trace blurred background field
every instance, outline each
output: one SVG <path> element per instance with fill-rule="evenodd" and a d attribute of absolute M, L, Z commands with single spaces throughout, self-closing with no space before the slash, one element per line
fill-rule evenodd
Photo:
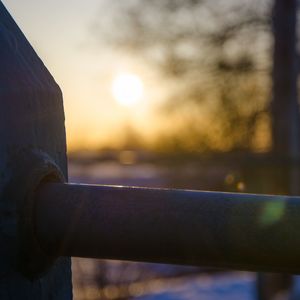
<path fill-rule="evenodd" d="M 74 293 L 75 299 L 150 299 L 170 299 L 174 300 L 187 299 L 250 299 L 256 299 L 256 274 L 243 272 L 227 272 L 205 268 L 157 264 L 127 262 L 73 258 L 72 262 Z M 87 153 L 72 157 L 69 163 L 70 181 L 76 182 L 157 187 L 165 187 L 180 186 L 186 188 L 199 188 L 212 189 L 213 185 L 229 189 L 240 189 L 243 184 L 241 180 L 233 170 L 225 166 L 214 167 L 199 163 L 190 161 L 173 163 L 160 159 L 158 164 L 153 157 L 129 151 L 119 153 L 114 150 L 108 158 L 108 153 L 100 153 L 94 157 L 91 153 Z M 213 182 L 207 179 L 212 176 Z M 124 156 L 131 159 L 124 160 Z"/>

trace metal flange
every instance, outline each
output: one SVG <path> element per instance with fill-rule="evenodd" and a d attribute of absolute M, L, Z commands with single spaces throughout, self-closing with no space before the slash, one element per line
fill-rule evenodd
<path fill-rule="evenodd" d="M 48 270 L 54 262 L 56 258 L 46 253 L 40 246 L 35 233 L 35 207 L 36 203 L 35 194 L 36 190 L 42 185 L 49 182 L 65 182 L 65 177 L 53 159 L 43 152 L 39 150 L 23 150 L 14 157 L 10 166 L 11 174 L 10 179 L 7 184 L 4 191 L 4 198 L 15 211 L 12 215 L 16 220 L 15 236 L 16 240 L 16 258 L 15 265 L 18 271 L 27 277 L 32 279 L 40 276 Z"/>

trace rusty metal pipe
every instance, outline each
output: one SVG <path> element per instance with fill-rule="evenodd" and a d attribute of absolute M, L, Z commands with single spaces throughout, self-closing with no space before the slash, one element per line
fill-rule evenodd
<path fill-rule="evenodd" d="M 177 190 L 168 190 L 110 186 L 101 186 L 48 183 L 39 188 L 36 195 L 35 226 L 37 238 L 43 250 L 53 256 L 71 256 L 153 262 L 184 264 L 257 271 L 271 271 L 296 273 L 300 271 L 300 197 L 275 196 L 210 192 Z"/>

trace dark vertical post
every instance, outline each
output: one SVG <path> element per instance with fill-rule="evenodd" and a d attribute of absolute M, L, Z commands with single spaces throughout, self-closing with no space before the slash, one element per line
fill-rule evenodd
<path fill-rule="evenodd" d="M 0 299 L 57 299 L 66 300 L 72 298 L 70 258 L 61 258 L 43 274 L 29 279 L 20 272 L 19 265 L 27 261 L 19 261 L 19 232 L 22 228 L 23 224 L 19 217 L 20 210 L 19 205 L 8 191 L 9 189 L 19 193 L 24 187 L 10 186 L 15 180 L 18 173 L 23 183 L 32 178 L 21 176 L 26 171 L 30 171 L 33 166 L 30 160 L 34 153 L 42 154 L 42 161 L 47 162 L 46 157 L 52 158 L 54 165 L 58 166 L 67 178 L 66 149 L 62 95 L 60 90 L 56 83 L 1 2 L 0 3 L 0 287 Z M 40 172 L 47 172 L 46 163 Z M 25 213 L 24 220 L 29 217 Z"/>
<path fill-rule="evenodd" d="M 271 107 L 273 147 L 272 151 L 275 158 L 279 158 L 279 162 L 275 162 L 277 166 L 272 180 L 276 182 L 275 184 L 282 192 L 294 195 L 299 194 L 300 182 L 299 166 L 300 150 L 300 118 L 297 87 L 298 72 L 297 51 L 296 47 L 297 43 L 297 35 L 296 31 L 297 25 L 297 0 L 274 0 L 272 16 L 273 34 L 273 71 L 272 76 L 273 82 Z M 263 274 L 260 278 L 259 293 L 260 291 L 260 300 L 273 298 L 276 294 L 289 289 L 291 285 L 291 278 L 289 275 L 269 274 Z M 283 165 L 284 162 L 289 165 Z"/>
<path fill-rule="evenodd" d="M 297 41 L 296 24 L 297 26 L 297 0 L 275 0 L 273 11 L 273 27 L 274 41 L 273 64 L 273 98 L 271 103 L 273 139 L 273 153 L 277 156 L 287 159 L 292 164 L 299 160 L 300 156 L 300 117 L 297 88 L 298 70 L 296 47 Z M 288 192 L 291 194 L 299 194 L 299 172 L 293 166 L 290 168 Z"/>

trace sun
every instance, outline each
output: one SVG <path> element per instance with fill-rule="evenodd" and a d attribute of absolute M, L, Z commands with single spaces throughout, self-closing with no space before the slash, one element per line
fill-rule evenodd
<path fill-rule="evenodd" d="M 118 74 L 114 79 L 112 83 L 112 93 L 115 99 L 118 103 L 119 104 L 123 106 L 132 106 L 136 104 L 142 99 L 143 93 L 143 83 L 140 77 L 134 74 L 128 73 L 121 73 L 123 74 Z"/>

